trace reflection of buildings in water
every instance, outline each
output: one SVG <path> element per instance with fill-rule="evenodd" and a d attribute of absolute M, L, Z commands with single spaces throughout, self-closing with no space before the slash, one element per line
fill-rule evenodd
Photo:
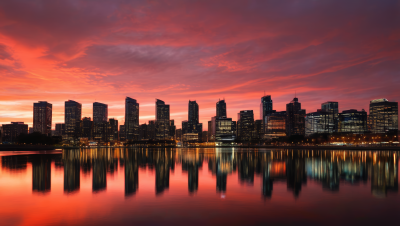
<path fill-rule="evenodd" d="M 288 189 L 293 191 L 296 198 L 299 194 L 301 190 L 303 184 L 306 184 L 307 180 L 305 168 L 305 163 L 304 159 L 301 156 L 300 157 L 298 151 L 293 158 L 288 158 L 286 161 L 286 167 L 287 183 L 287 187 Z"/>
<path fill-rule="evenodd" d="M 49 192 L 51 189 L 51 160 L 49 157 L 45 156 L 34 156 L 32 163 L 32 189 L 33 191 L 44 192 Z"/>
<path fill-rule="evenodd" d="M 321 158 L 309 158 L 305 160 L 307 175 L 310 178 L 322 182 L 323 187 L 332 191 L 336 191 L 339 190 L 339 181 L 340 181 L 338 165 L 337 162 L 331 162 L 328 160 L 324 160 Z"/>
<path fill-rule="evenodd" d="M 237 158 L 238 166 L 238 173 L 239 181 L 242 183 L 246 183 L 252 185 L 253 185 L 254 181 L 255 167 L 255 158 L 254 153 L 250 152 L 240 152 L 236 154 Z"/>
<path fill-rule="evenodd" d="M 80 161 L 79 163 L 80 155 L 80 150 L 67 150 L 63 152 L 62 157 L 64 168 L 64 192 L 68 193 L 78 191 L 80 188 Z"/>
<path fill-rule="evenodd" d="M 3 156 L 1 157 L 2 163 L 2 168 L 3 170 L 7 170 L 11 172 L 15 172 L 26 171 L 27 168 L 28 156 L 24 155 L 16 155 L 14 156 Z"/>
<path fill-rule="evenodd" d="M 135 194 L 138 188 L 138 164 L 137 153 L 132 151 L 127 150 L 125 154 L 125 196 L 129 196 Z"/>
<path fill-rule="evenodd" d="M 278 161 L 271 161 L 271 159 L 268 159 L 266 153 L 264 153 L 262 158 L 259 159 L 263 159 L 262 164 L 263 169 L 262 172 L 262 192 L 264 197 L 268 197 L 268 198 L 272 196 L 273 184 L 274 180 L 282 180 L 286 178 L 286 163 L 282 161 L 276 160 Z"/>
<path fill-rule="evenodd" d="M 107 184 L 106 177 L 106 166 L 105 159 L 99 158 L 98 160 L 97 158 L 93 160 L 93 180 L 92 191 L 94 192 L 98 192 L 106 189 Z"/>
<path fill-rule="evenodd" d="M 182 172 L 187 172 L 188 174 L 188 191 L 192 193 L 197 191 L 198 189 L 198 172 L 202 165 L 202 160 L 199 156 L 198 150 L 193 150 L 189 149 L 187 152 L 183 153 L 182 158 Z"/>
<path fill-rule="evenodd" d="M 216 175 L 216 191 L 219 192 L 225 193 L 227 188 L 227 176 L 236 170 L 236 164 L 235 153 L 231 151 L 229 152 L 225 152 L 223 148 L 217 148 L 215 151 L 215 155 L 209 156 L 208 165 L 208 169 L 213 173 L 211 174 Z"/>
<path fill-rule="evenodd" d="M 157 151 L 153 153 L 154 157 L 156 172 L 156 181 L 155 185 L 156 189 L 156 194 L 161 194 L 164 190 L 169 188 L 169 181 L 170 167 L 172 164 L 172 160 L 171 162 L 172 155 L 173 154 L 168 151 L 162 150 L 161 151 Z"/>
<path fill-rule="evenodd" d="M 398 168 L 398 158 L 396 153 L 387 154 L 385 153 L 373 153 L 373 157 L 371 171 L 371 189 L 372 193 L 376 196 L 386 196 L 388 191 L 393 192 L 398 192 L 398 174 L 397 176 Z"/>

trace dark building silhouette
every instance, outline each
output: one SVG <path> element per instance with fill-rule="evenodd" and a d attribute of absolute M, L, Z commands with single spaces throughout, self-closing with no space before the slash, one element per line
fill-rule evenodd
<path fill-rule="evenodd" d="M 45 156 L 35 156 L 32 162 L 32 190 L 38 192 L 49 192 L 51 189 L 51 159 Z"/>
<path fill-rule="evenodd" d="M 156 105 L 155 109 L 156 117 L 156 139 L 159 140 L 164 140 L 169 139 L 170 135 L 169 128 L 170 130 L 170 106 L 165 104 L 165 102 L 161 100 L 157 99 L 156 100 Z"/>
<path fill-rule="evenodd" d="M 93 104 L 93 132 L 94 140 L 99 141 L 106 141 L 107 135 L 107 131 L 108 109 L 108 105 L 101 103 L 96 102 L 94 103 Z"/>
<path fill-rule="evenodd" d="M 56 137 L 57 136 L 61 136 L 65 135 L 65 124 L 63 123 L 59 123 L 55 124 Z"/>
<path fill-rule="evenodd" d="M 265 117 L 269 114 L 273 113 L 273 102 L 271 98 L 271 95 L 268 95 L 261 97 L 260 110 L 260 116 L 263 123 L 265 124 Z"/>
<path fill-rule="evenodd" d="M 342 133 L 347 133 L 362 134 L 366 132 L 367 132 L 368 126 L 367 128 L 368 119 L 367 112 L 363 109 L 362 111 L 358 111 L 354 109 L 350 109 L 352 110 L 346 110 L 339 114 L 338 121 L 338 131 Z"/>
<path fill-rule="evenodd" d="M 143 125 L 142 123 L 139 127 L 139 140 L 147 140 L 148 138 L 148 126 L 145 122 Z"/>
<path fill-rule="evenodd" d="M 39 132 L 46 135 L 51 136 L 52 118 L 52 104 L 49 103 L 44 101 L 39 101 L 38 103 L 34 103 L 33 110 L 33 131 L 35 132 Z"/>
<path fill-rule="evenodd" d="M 369 125 L 371 132 L 376 134 L 381 133 L 386 133 L 392 131 L 398 131 L 398 102 L 390 102 L 386 99 L 382 99 L 378 99 L 370 101 L 369 116 Z"/>
<path fill-rule="evenodd" d="M 5 142 L 17 142 L 17 139 L 20 134 L 28 134 L 28 125 L 24 124 L 24 122 L 11 122 L 11 124 L 2 124 L 2 141 Z"/>
<path fill-rule="evenodd" d="M 226 103 L 225 100 L 219 100 L 216 104 L 216 117 L 218 118 L 223 117 L 227 117 Z"/>
<path fill-rule="evenodd" d="M 193 124 L 198 124 L 199 122 L 199 106 L 196 101 L 190 101 L 189 99 L 188 110 L 188 120 L 189 122 L 193 122 Z"/>
<path fill-rule="evenodd" d="M 119 140 L 118 133 L 118 120 L 114 119 L 115 118 L 110 118 L 107 126 L 108 126 L 107 130 L 107 134 L 108 138 L 107 141 L 114 142 Z"/>
<path fill-rule="evenodd" d="M 305 134 L 305 119 L 306 111 L 302 109 L 301 108 L 301 103 L 298 102 L 298 98 L 295 97 L 290 103 L 286 105 L 286 115 L 287 113 L 286 120 L 286 132 L 287 136 L 300 135 L 304 136 Z"/>
<path fill-rule="evenodd" d="M 136 100 L 129 97 L 126 97 L 125 102 L 125 134 L 126 132 L 125 139 L 128 140 L 138 140 L 139 132 L 139 104 Z"/>
<path fill-rule="evenodd" d="M 250 140 L 253 138 L 254 132 L 254 115 L 252 110 L 247 110 L 243 111 L 240 111 L 240 113 L 238 113 L 238 119 L 237 123 L 238 131 L 238 138 L 241 140 Z"/>
<path fill-rule="evenodd" d="M 64 114 L 65 120 L 65 133 L 69 138 L 73 138 L 76 137 L 76 127 L 76 123 L 81 120 L 82 110 L 82 105 L 79 103 L 72 100 L 69 100 L 65 102 L 65 116 Z"/>
<path fill-rule="evenodd" d="M 92 122 L 90 117 L 84 117 L 82 120 L 82 137 L 85 137 L 92 141 L 93 137 L 93 131 L 94 127 L 93 126 L 93 122 Z"/>
<path fill-rule="evenodd" d="M 1 159 L 1 166 L 4 171 L 18 172 L 27 170 L 28 156 L 26 155 L 11 155 L 9 156 L 2 156 Z"/>
<path fill-rule="evenodd" d="M 150 120 L 148 125 L 147 128 L 147 135 L 149 140 L 155 140 L 156 138 L 156 121 L 152 120 Z"/>
<path fill-rule="evenodd" d="M 121 141 L 125 141 L 126 139 L 126 134 L 125 125 L 120 125 L 119 136 L 119 140 Z"/>

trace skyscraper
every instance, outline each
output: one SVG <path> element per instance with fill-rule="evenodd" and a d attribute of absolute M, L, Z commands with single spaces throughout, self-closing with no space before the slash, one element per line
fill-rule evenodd
<path fill-rule="evenodd" d="M 165 102 L 161 100 L 157 99 L 156 100 L 155 112 L 156 114 L 156 139 L 159 140 L 163 140 L 168 139 L 169 135 L 170 115 L 170 106 L 165 104 Z"/>
<path fill-rule="evenodd" d="M 330 101 L 321 104 L 321 109 L 327 113 L 328 114 L 327 121 L 327 127 L 328 133 L 331 133 L 338 132 L 338 112 L 339 114 L 338 107 L 338 102 L 334 102 Z"/>
<path fill-rule="evenodd" d="M 266 95 L 266 96 L 261 97 L 260 110 L 260 116 L 264 123 L 265 119 L 265 116 L 273 112 L 273 102 L 270 95 Z"/>
<path fill-rule="evenodd" d="M 238 113 L 238 119 L 237 123 L 238 131 L 238 135 L 239 139 L 244 140 L 250 140 L 253 138 L 254 132 L 254 117 L 253 110 L 246 110 L 244 111 L 240 111 L 240 113 Z"/>
<path fill-rule="evenodd" d="M 64 114 L 65 120 L 65 131 L 66 135 L 70 138 L 74 137 L 76 132 L 76 123 L 81 120 L 82 109 L 82 105 L 79 103 L 72 100 L 69 100 L 65 102 L 65 116 Z"/>
<path fill-rule="evenodd" d="M 188 121 L 197 124 L 199 123 L 199 106 L 196 101 L 190 101 L 189 99 L 188 110 Z"/>
<path fill-rule="evenodd" d="M 298 102 L 298 98 L 295 97 L 291 102 L 286 105 L 286 112 L 287 116 L 286 121 L 286 130 L 287 136 L 298 135 L 305 135 L 305 119 L 306 111 L 302 109 L 301 108 L 301 103 Z"/>
<path fill-rule="evenodd" d="M 106 104 L 101 103 L 97 102 L 93 102 L 93 135 L 95 140 L 100 141 L 106 141 L 107 137 L 106 132 L 107 134 L 107 130 L 108 110 L 108 105 Z"/>
<path fill-rule="evenodd" d="M 38 103 L 34 103 L 33 118 L 33 128 L 34 132 L 39 132 L 50 136 L 51 134 L 52 120 L 52 104 L 49 103 L 45 101 L 39 101 Z"/>
<path fill-rule="evenodd" d="M 103 122 L 107 122 L 108 120 L 108 105 L 106 104 L 101 103 L 97 102 L 94 102 L 93 105 L 93 121 L 94 123 Z"/>
<path fill-rule="evenodd" d="M 138 140 L 139 132 L 139 104 L 136 100 L 129 97 L 126 97 L 125 102 L 125 126 L 126 140 Z"/>
<path fill-rule="evenodd" d="M 113 142 L 118 141 L 118 120 L 114 119 L 115 118 L 110 118 L 108 123 L 107 134 L 108 138 L 107 141 L 111 141 Z"/>
<path fill-rule="evenodd" d="M 387 99 L 383 98 L 382 99 L 378 99 L 370 101 L 369 118 L 369 126 L 372 133 L 385 133 L 391 131 L 396 131 L 397 133 L 398 127 L 398 102 L 389 102 Z"/>
<path fill-rule="evenodd" d="M 367 130 L 367 112 L 363 109 L 362 111 L 358 111 L 354 109 L 350 109 L 352 110 L 346 110 L 339 114 L 339 122 L 338 131 L 342 133 L 346 133 L 361 134 L 365 133 Z"/>
<path fill-rule="evenodd" d="M 82 120 L 82 137 L 85 137 L 89 139 L 89 140 L 93 139 L 93 122 L 92 122 L 90 117 L 84 117 Z"/>
<path fill-rule="evenodd" d="M 227 117 L 226 104 L 225 100 L 219 100 L 216 104 L 216 117 L 218 118 L 223 117 Z"/>

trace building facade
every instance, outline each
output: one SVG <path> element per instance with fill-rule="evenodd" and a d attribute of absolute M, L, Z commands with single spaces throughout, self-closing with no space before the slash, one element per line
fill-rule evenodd
<path fill-rule="evenodd" d="M 330 113 L 325 111 L 325 110 L 320 109 L 316 112 L 306 114 L 305 121 L 305 136 L 309 136 L 313 134 L 318 134 L 329 133 L 331 128 L 331 123 L 330 125 L 331 119 L 331 115 Z"/>
<path fill-rule="evenodd" d="M 159 140 L 164 140 L 169 139 L 170 131 L 169 133 L 170 123 L 170 106 L 165 104 L 165 102 L 161 100 L 157 99 L 156 102 L 156 107 L 155 111 L 156 115 L 156 139 Z"/>
<path fill-rule="evenodd" d="M 28 134 L 28 125 L 23 122 L 11 122 L 11 124 L 3 124 L 2 127 L 2 141 L 5 142 L 10 142 L 12 143 L 17 142 L 17 139 L 20 134 Z"/>
<path fill-rule="evenodd" d="M 368 121 L 369 127 L 372 133 L 385 133 L 398 130 L 398 102 L 390 102 L 386 99 L 382 98 L 383 99 L 378 99 L 370 101 L 369 114 L 370 112 Z"/>
<path fill-rule="evenodd" d="M 282 111 L 280 112 L 276 112 L 269 114 L 265 117 L 265 136 L 264 134 L 265 139 L 273 139 L 286 136 L 286 115 L 287 117 L 286 111 Z"/>
<path fill-rule="evenodd" d="M 305 121 L 306 111 L 302 109 L 301 108 L 301 103 L 298 102 L 298 98 L 295 97 L 291 102 L 286 105 L 286 132 L 287 136 L 293 136 L 300 135 L 304 136 L 305 134 Z"/>
<path fill-rule="evenodd" d="M 327 126 L 328 132 L 329 133 L 333 133 L 338 132 L 338 113 L 339 115 L 338 106 L 338 102 L 329 101 L 321 104 L 321 109 L 327 113 L 329 117 L 326 119 L 328 120 L 327 122 L 328 128 Z"/>
<path fill-rule="evenodd" d="M 49 103 L 45 101 L 39 101 L 38 103 L 34 103 L 33 110 L 33 132 L 37 132 L 51 136 L 52 118 L 52 104 Z"/>
<path fill-rule="evenodd" d="M 262 97 L 261 96 L 260 110 L 260 116 L 263 121 L 263 124 L 265 124 L 265 117 L 269 114 L 273 113 L 273 102 L 271 98 L 271 95 L 267 95 Z"/>
<path fill-rule="evenodd" d="M 362 134 L 366 132 L 367 130 L 367 118 L 368 120 L 367 112 L 363 109 L 362 111 L 358 111 L 354 109 L 350 109 L 352 110 L 346 110 L 339 114 L 339 124 L 338 129 L 339 127 L 339 132 L 344 133 Z"/>
<path fill-rule="evenodd" d="M 226 103 L 225 100 L 219 100 L 216 104 L 216 117 L 218 118 L 223 117 L 227 117 Z"/>
<path fill-rule="evenodd" d="M 136 100 L 129 97 L 126 97 L 125 102 L 125 131 L 126 135 L 125 136 L 127 140 L 138 140 L 139 132 L 139 104 Z"/>
<path fill-rule="evenodd" d="M 82 112 L 82 105 L 79 103 L 72 100 L 69 100 L 65 102 L 65 116 L 64 114 L 65 120 L 65 133 L 69 139 L 70 138 L 76 137 L 76 133 L 78 132 L 76 129 L 76 123 L 81 120 Z"/>
<path fill-rule="evenodd" d="M 243 110 L 245 111 L 240 111 L 238 114 L 238 119 L 237 123 L 238 131 L 238 138 L 243 141 L 250 140 L 252 140 L 254 137 L 254 117 L 253 110 Z"/>

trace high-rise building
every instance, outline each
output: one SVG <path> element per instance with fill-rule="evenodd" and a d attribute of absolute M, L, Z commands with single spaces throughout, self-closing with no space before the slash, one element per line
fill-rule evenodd
<path fill-rule="evenodd" d="M 82 105 L 79 103 L 72 100 L 69 100 L 65 102 L 65 116 L 64 114 L 65 120 L 65 133 L 69 138 L 76 137 L 76 122 L 81 120 L 82 110 Z"/>
<path fill-rule="evenodd" d="M 125 127 L 126 139 L 129 140 L 138 140 L 139 132 L 139 104 L 136 100 L 129 97 L 126 97 L 125 102 Z"/>
<path fill-rule="evenodd" d="M 219 100 L 216 104 L 216 117 L 218 118 L 223 117 L 227 117 L 227 113 L 226 104 L 225 100 Z"/>
<path fill-rule="evenodd" d="M 65 124 L 63 123 L 59 123 L 55 124 L 56 137 L 57 136 L 61 136 L 65 135 Z"/>
<path fill-rule="evenodd" d="M 338 107 L 338 102 L 329 101 L 321 104 L 321 109 L 327 113 L 328 114 L 327 123 L 328 128 L 327 126 L 328 133 L 333 133 L 338 132 L 338 112 L 339 114 Z"/>
<path fill-rule="evenodd" d="M 5 142 L 17 142 L 17 139 L 20 134 L 28 134 L 28 125 L 23 122 L 11 122 L 11 124 L 2 124 L 2 141 Z"/>
<path fill-rule="evenodd" d="M 88 138 L 88 140 L 92 140 L 93 138 L 93 122 L 92 122 L 90 117 L 84 117 L 82 120 L 82 137 Z"/>
<path fill-rule="evenodd" d="M 328 112 L 324 110 L 320 109 L 317 110 L 319 111 L 311 113 L 308 113 L 305 118 L 305 136 L 309 136 L 313 134 L 318 134 L 329 133 L 330 129 L 332 128 L 330 122 L 332 122 L 331 119 L 331 114 Z"/>
<path fill-rule="evenodd" d="M 51 135 L 52 119 L 52 104 L 49 103 L 45 101 L 39 101 L 38 103 L 34 103 L 33 116 L 33 128 L 34 132 L 39 132 L 43 134 L 45 134 L 49 136 Z"/>
<path fill-rule="evenodd" d="M 196 101 L 190 101 L 189 99 L 188 110 L 188 121 L 197 124 L 199 123 L 199 106 Z"/>
<path fill-rule="evenodd" d="M 286 111 L 282 111 L 280 112 L 276 112 L 268 114 L 265 118 L 265 138 L 268 139 L 272 139 L 286 136 L 286 115 L 287 117 Z"/>
<path fill-rule="evenodd" d="M 193 138 L 193 137 L 197 137 L 198 141 L 202 142 L 202 125 L 199 121 L 199 105 L 195 102 L 197 101 L 190 101 L 189 99 L 188 110 L 188 121 L 182 121 L 182 136 L 183 136 L 190 133 L 191 134 L 198 134 L 197 136 L 191 135 L 189 135 Z M 191 139 L 191 141 L 195 141 L 194 139 Z"/>
<path fill-rule="evenodd" d="M 115 118 L 110 118 L 108 124 L 107 134 L 108 138 L 107 140 L 111 142 L 119 141 L 118 140 L 119 136 L 118 135 L 118 120 L 114 119 Z"/>
<path fill-rule="evenodd" d="M 93 104 L 93 135 L 95 140 L 100 141 L 106 141 L 107 139 L 107 130 L 108 124 L 107 126 L 108 116 L 108 105 L 102 103 L 96 102 L 94 103 Z"/>
<path fill-rule="evenodd" d="M 106 104 L 101 103 L 97 102 L 94 102 L 93 105 L 93 121 L 94 123 L 101 122 L 107 122 L 108 120 L 108 105 Z"/>
<path fill-rule="evenodd" d="M 287 136 L 298 135 L 305 135 L 305 119 L 306 111 L 302 109 L 301 108 L 301 103 L 298 102 L 298 98 L 295 97 L 291 102 L 286 105 L 286 112 L 287 116 L 286 121 L 286 130 Z"/>
<path fill-rule="evenodd" d="M 126 140 L 126 136 L 125 125 L 120 125 L 119 135 L 119 139 L 120 141 L 124 141 Z"/>
<path fill-rule="evenodd" d="M 260 111 L 260 116 L 263 121 L 265 120 L 265 116 L 273 112 L 273 102 L 271 98 L 271 95 L 267 95 L 262 97 L 261 96 Z"/>
<path fill-rule="evenodd" d="M 214 141 L 215 137 L 213 137 L 212 130 L 212 121 L 208 121 L 208 129 L 207 134 L 208 138 L 208 142 Z"/>
<path fill-rule="evenodd" d="M 369 118 L 369 122 L 368 122 L 370 129 L 372 133 L 386 133 L 392 131 L 396 131 L 397 133 L 398 127 L 398 102 L 390 102 L 386 99 L 382 98 L 383 99 L 378 99 L 370 101 Z"/>
<path fill-rule="evenodd" d="M 236 137 L 232 128 L 232 119 L 230 118 L 223 117 L 219 118 L 216 118 L 215 123 L 215 141 L 219 142 L 226 141 L 231 141 L 235 140 Z"/>
<path fill-rule="evenodd" d="M 260 139 L 263 138 L 264 131 L 263 128 L 263 120 L 255 120 L 254 123 L 254 136 L 256 139 Z"/>
<path fill-rule="evenodd" d="M 368 117 L 367 116 L 367 112 L 363 109 L 362 111 L 358 111 L 354 109 L 350 109 L 352 110 L 346 110 L 339 114 L 339 127 L 338 125 L 339 132 L 344 133 L 362 134 L 366 132 L 367 130 L 367 121 Z"/>
<path fill-rule="evenodd" d="M 139 127 L 139 140 L 147 140 L 148 138 L 148 126 L 145 122 L 143 125 L 142 123 Z"/>
<path fill-rule="evenodd" d="M 238 113 L 238 119 L 237 123 L 238 131 L 238 136 L 240 140 L 250 140 L 253 138 L 254 132 L 254 117 L 253 110 L 243 110 L 245 111 L 240 111 L 240 113 Z"/>
<path fill-rule="evenodd" d="M 175 137 L 176 141 L 182 141 L 182 129 L 176 129 L 176 136 Z"/>
<path fill-rule="evenodd" d="M 156 100 L 155 112 L 156 114 L 156 139 L 159 140 L 164 140 L 169 139 L 169 135 L 170 135 L 169 131 L 170 125 L 170 106 L 165 104 L 165 102 L 161 100 L 157 99 Z"/>
<path fill-rule="evenodd" d="M 148 125 L 147 128 L 147 135 L 149 140 L 155 140 L 156 138 L 156 121 L 154 120 L 150 120 Z"/>

